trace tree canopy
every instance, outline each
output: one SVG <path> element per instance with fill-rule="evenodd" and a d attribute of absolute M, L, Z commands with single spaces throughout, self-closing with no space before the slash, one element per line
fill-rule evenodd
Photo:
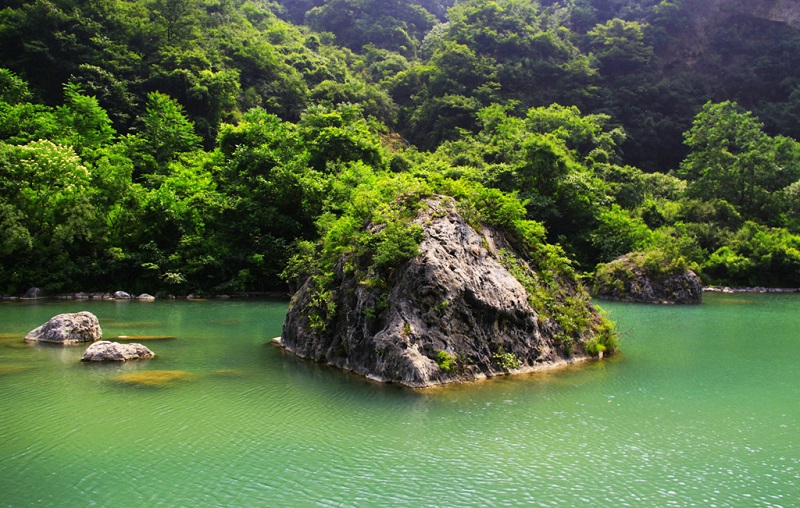
<path fill-rule="evenodd" d="M 800 285 L 800 172 L 798 63 L 800 31 L 745 15 L 710 14 L 699 0 L 464 0 L 359 1 L 351 0 L 264 1 L 258 0 L 38 0 L 5 3 L 0 19 L 0 292 L 21 292 L 34 285 L 54 290 L 128 288 L 134 290 L 181 292 L 261 291 L 280 288 L 302 254 L 329 248 L 376 248 L 378 268 L 385 269 L 410 254 L 413 233 L 393 224 L 375 245 L 346 247 L 367 215 L 391 210 L 399 189 L 449 194 L 487 220 L 503 222 L 512 231 L 525 221 L 528 233 L 556 247 L 579 277 L 590 277 L 596 265 L 633 250 L 697 270 L 707 283 Z"/>

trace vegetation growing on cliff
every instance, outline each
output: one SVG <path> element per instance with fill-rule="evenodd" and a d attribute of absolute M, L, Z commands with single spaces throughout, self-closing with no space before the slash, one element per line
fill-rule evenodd
<path fill-rule="evenodd" d="M 39 0 L 8 3 L 0 15 L 0 292 L 19 293 L 34 285 L 54 291 L 112 289 L 225 292 L 282 288 L 281 273 L 298 276 L 317 242 L 324 239 L 326 261 L 345 253 L 370 257 L 365 278 L 378 284 L 394 264 L 413 255 L 420 235 L 407 221 L 421 198 L 435 192 L 456 197 L 467 219 L 498 224 L 551 250 L 530 249 L 531 258 L 561 264 L 578 275 L 633 250 L 692 267 L 709 283 L 800 286 L 800 158 L 797 79 L 800 31 L 747 16 L 714 21 L 698 1 L 632 2 L 498 0 L 378 2 L 318 0 L 271 3 L 239 0 L 125 1 Z M 359 229 L 367 219 L 386 225 L 369 238 Z M 688 42 L 703 48 L 695 62 L 685 60 Z"/>

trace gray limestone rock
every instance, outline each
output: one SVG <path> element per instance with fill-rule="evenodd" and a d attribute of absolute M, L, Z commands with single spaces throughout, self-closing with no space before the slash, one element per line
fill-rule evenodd
<path fill-rule="evenodd" d="M 534 308 L 527 290 L 503 264 L 516 252 L 501 232 L 484 224 L 479 232 L 468 224 L 447 197 L 428 201 L 428 206 L 414 221 L 425 229 L 419 255 L 395 269 L 386 287 L 372 287 L 348 267 L 355 261 L 340 260 L 336 268 L 333 296 L 336 313 L 324 329 L 311 325 L 310 316 L 313 312 L 313 283 L 310 278 L 295 295 L 285 321 L 280 344 L 297 355 L 355 372 L 377 381 L 397 383 L 416 388 L 549 368 L 589 358 L 582 345 L 592 337 L 592 323 L 599 323 L 599 317 L 585 292 L 575 281 L 559 281 L 562 290 L 553 300 L 573 298 L 587 316 L 586 329 L 575 332 L 575 340 L 563 341 L 564 332 L 556 321 L 546 316 L 544 309 Z M 520 260 L 518 268 L 533 280 L 537 275 L 527 262 Z"/>
<path fill-rule="evenodd" d="M 29 332 L 25 337 L 25 341 L 33 341 L 64 344 L 71 344 L 96 341 L 103 335 L 97 317 L 89 312 L 79 312 L 71 314 L 61 314 L 53 317 L 46 323 Z"/>
<path fill-rule="evenodd" d="M 629 253 L 599 268 L 596 274 L 593 291 L 596 297 L 611 300 L 639 303 L 674 304 L 701 304 L 703 290 L 701 282 L 695 273 L 688 269 L 660 273 L 648 268 L 643 261 L 644 257 L 642 253 Z"/>
<path fill-rule="evenodd" d="M 148 348 L 141 344 L 137 343 L 121 344 L 116 342 L 104 341 L 98 341 L 89 346 L 83 355 L 81 361 L 91 362 L 112 361 L 123 361 L 152 358 L 156 355 Z"/>

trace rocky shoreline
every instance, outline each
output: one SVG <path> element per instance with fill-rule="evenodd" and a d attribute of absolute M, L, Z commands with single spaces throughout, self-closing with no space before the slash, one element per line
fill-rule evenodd
<path fill-rule="evenodd" d="M 178 295 L 158 293 L 154 296 L 147 293 L 135 295 L 120 291 L 114 293 L 102 292 L 87 292 L 47 294 L 37 288 L 33 288 L 22 295 L 14 295 L 6 294 L 0 295 L 0 301 L 63 300 L 138 301 L 144 301 L 186 299 L 191 300 L 218 299 L 278 299 L 287 300 L 291 297 L 288 293 L 279 291 L 267 292 L 247 292 L 228 294 L 200 295 L 196 294 Z M 702 292 L 715 293 L 789 294 L 800 293 L 800 288 L 739 287 L 719 286 L 704 286 Z"/>
<path fill-rule="evenodd" d="M 755 287 L 733 287 L 723 286 L 719 287 L 715 286 L 710 286 L 702 288 L 704 292 L 715 293 L 724 293 L 728 294 L 737 293 L 745 293 L 764 294 L 768 293 L 781 294 L 785 294 L 800 293 L 800 288 L 777 288 Z"/>
<path fill-rule="evenodd" d="M 174 300 L 179 299 L 194 300 L 217 299 L 288 299 L 289 295 L 285 292 L 244 292 L 240 293 L 207 295 L 192 293 L 185 295 L 178 295 L 163 293 L 152 295 L 148 293 L 142 293 L 137 295 L 128 293 L 124 291 L 108 292 L 85 292 L 50 294 L 39 288 L 31 288 L 22 295 L 16 295 L 6 294 L 0 295 L 0 301 L 70 300 L 89 301 L 135 301 L 146 302 L 158 300 Z"/>

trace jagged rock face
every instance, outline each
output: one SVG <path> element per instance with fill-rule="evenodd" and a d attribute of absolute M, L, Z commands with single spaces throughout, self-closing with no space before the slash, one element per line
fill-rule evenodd
<path fill-rule="evenodd" d="M 81 360 L 88 362 L 117 361 L 126 361 L 130 360 L 151 358 L 156 355 L 144 345 L 137 343 L 121 344 L 116 342 L 104 341 L 99 341 L 90 345 L 84 353 Z"/>
<path fill-rule="evenodd" d="M 707 3 L 707 8 L 718 16 L 734 14 L 748 16 L 759 19 L 783 23 L 796 28 L 800 28 L 800 4 L 795 0 L 713 0 Z"/>
<path fill-rule="evenodd" d="M 296 294 L 283 327 L 282 345 L 300 356 L 340 367 L 382 382 L 394 382 L 413 387 L 423 387 L 457 381 L 468 381 L 515 371 L 528 371 L 586 358 L 579 346 L 569 358 L 566 350 L 554 340 L 555 331 L 552 322 L 542 319 L 529 303 L 526 289 L 498 260 L 502 249 L 512 249 L 501 234 L 486 226 L 480 233 L 468 225 L 449 202 L 431 201 L 415 222 L 424 226 L 425 238 L 420 247 L 421 254 L 398 268 L 392 275 L 387 288 L 369 287 L 352 274 L 345 273 L 345 262 L 337 264 L 335 299 L 337 311 L 332 324 L 323 330 L 315 330 L 309 324 L 308 313 L 312 298 L 309 280 Z M 503 358 L 515 360 L 504 364 Z"/>
<path fill-rule="evenodd" d="M 662 48 L 660 56 L 666 68 L 679 68 L 702 69 L 709 65 L 709 57 L 720 51 L 715 44 L 713 35 L 723 29 L 756 21 L 763 25 L 763 30 L 773 32 L 776 24 L 786 25 L 790 29 L 800 29 L 800 4 L 795 0 L 686 0 L 684 4 L 687 15 L 678 40 L 669 46 Z"/>
<path fill-rule="evenodd" d="M 103 335 L 97 317 L 88 311 L 70 314 L 61 314 L 53 317 L 46 323 L 29 332 L 25 337 L 25 341 L 34 341 L 63 344 L 71 344 L 96 341 Z"/>
<path fill-rule="evenodd" d="M 640 264 L 640 257 L 635 254 L 628 254 L 613 261 L 603 268 L 605 275 L 596 277 L 594 291 L 595 297 L 611 300 L 639 303 L 668 304 L 699 304 L 702 300 L 702 285 L 696 274 L 692 271 L 687 269 L 676 273 L 662 274 L 653 274 Z"/>

